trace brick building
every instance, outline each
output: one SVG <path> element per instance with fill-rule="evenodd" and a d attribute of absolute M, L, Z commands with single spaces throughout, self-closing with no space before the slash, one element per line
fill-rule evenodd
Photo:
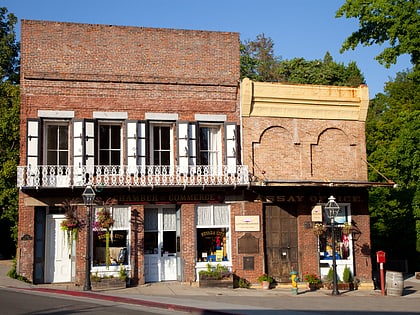
<path fill-rule="evenodd" d="M 349 267 L 354 275 L 366 285 L 371 283 L 370 231 L 367 187 L 373 184 L 367 181 L 367 171 L 365 137 L 365 122 L 369 100 L 367 86 L 353 87 L 278 84 L 254 82 L 245 79 L 241 86 L 243 152 L 244 164 L 249 166 L 252 190 L 258 194 L 263 221 L 265 259 L 267 271 L 276 276 L 281 281 L 287 281 L 290 270 L 295 270 L 302 274 L 313 272 L 326 276 L 332 265 L 331 223 L 324 206 L 332 194 L 341 208 L 335 222 L 337 241 L 337 274 L 341 279 L 344 266 Z M 353 232 L 349 234 L 342 230 L 346 222 L 352 224 Z M 323 224 L 323 233 L 315 236 L 317 224 Z M 322 212 L 321 216 L 314 216 L 316 211 Z"/>
<path fill-rule="evenodd" d="M 70 282 L 81 284 L 85 281 L 86 256 L 91 260 L 90 273 L 117 275 L 122 265 L 134 283 L 165 281 L 196 281 L 198 272 L 210 265 L 221 264 L 254 283 L 261 273 L 268 272 L 280 282 L 289 282 L 290 270 L 327 272 L 330 264 L 327 258 L 328 232 L 318 238 L 314 236 L 312 210 L 334 195 L 341 206 L 340 230 L 345 221 L 352 222 L 358 231 L 350 235 L 345 254 L 341 243 L 339 269 L 346 265 L 363 281 L 370 282 L 370 255 L 369 218 L 367 210 L 367 172 L 365 160 L 364 124 L 368 103 L 367 88 L 304 86 L 260 83 L 244 80 L 240 85 L 239 33 L 112 26 L 24 20 L 21 29 L 21 163 L 18 169 L 19 202 L 18 273 L 37 283 Z M 95 222 L 103 209 L 110 212 L 114 221 L 108 256 L 106 252 L 104 229 L 93 228 L 89 244 L 87 226 L 80 227 L 77 239 L 69 238 L 62 229 L 72 213 L 79 222 L 88 222 L 88 213 Z M 86 206 L 81 197 L 86 187 L 92 187 L 96 195 L 92 208 Z"/>

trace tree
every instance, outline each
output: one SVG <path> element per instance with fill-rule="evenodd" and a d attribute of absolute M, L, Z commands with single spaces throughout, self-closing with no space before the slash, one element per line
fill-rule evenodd
<path fill-rule="evenodd" d="M 336 85 L 343 86 L 357 86 L 365 82 L 364 78 L 356 63 L 352 61 L 347 67 L 342 63 L 335 63 L 330 53 L 326 52 L 323 60 L 314 60 L 308 61 L 302 58 L 296 58 L 289 60 L 283 60 L 274 54 L 274 44 L 271 38 L 267 37 L 263 34 L 259 34 L 254 41 L 246 41 L 241 44 L 241 78 L 247 77 L 255 81 L 268 82 L 283 82 L 305 84 Z"/>
<path fill-rule="evenodd" d="M 420 56 L 420 0 L 346 0 L 345 4 L 340 7 L 336 13 L 336 17 L 355 18 L 359 20 L 359 29 L 351 34 L 344 42 L 342 46 L 341 52 L 350 49 L 355 49 L 360 44 L 366 46 L 370 46 L 376 44 L 381 45 L 386 43 L 389 44 L 375 59 L 381 64 L 389 68 L 391 64 L 395 64 L 398 57 L 404 54 L 409 54 L 413 65 L 417 68 Z"/>
<path fill-rule="evenodd" d="M 416 260 L 420 257 L 420 188 L 418 184 L 420 180 L 420 122 L 420 85 L 414 80 L 411 72 L 407 71 L 398 74 L 395 80 L 387 83 L 384 94 L 379 94 L 371 101 L 366 126 L 367 152 L 369 162 L 389 178 L 394 180 L 398 184 L 398 188 L 391 190 L 387 188 L 372 188 L 369 193 L 369 206 L 371 218 L 373 248 L 387 250 L 391 259 L 408 259 L 410 263 L 410 269 L 414 271 Z M 375 170 L 370 170 L 369 179 L 373 181 L 379 181 L 381 176 Z"/>
<path fill-rule="evenodd" d="M 20 46 L 16 39 L 14 24 L 18 21 L 13 14 L 7 14 L 7 8 L 0 8 L 0 113 L 0 222 L 0 234 L 2 247 L 0 249 L 0 255 L 7 256 L 14 255 L 17 236 L 18 206 L 18 190 L 16 186 L 16 174 L 19 157 L 19 127 L 20 123 L 19 112 L 20 107 L 19 86 L 19 50 Z"/>

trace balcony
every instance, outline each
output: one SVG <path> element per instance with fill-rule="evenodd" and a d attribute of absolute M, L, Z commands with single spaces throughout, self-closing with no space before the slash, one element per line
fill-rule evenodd
<path fill-rule="evenodd" d="M 70 166 L 59 166 L 41 165 L 36 167 L 22 166 L 18 166 L 17 171 L 17 185 L 20 189 L 25 188 L 59 188 L 92 186 L 107 187 L 167 187 L 218 186 L 243 186 L 249 184 L 248 171 L 248 167 L 244 165 L 230 166 L 223 165 L 214 167 L 205 165 L 193 166 L 156 166 L 152 165 L 146 166 L 84 166 L 80 167 Z"/>

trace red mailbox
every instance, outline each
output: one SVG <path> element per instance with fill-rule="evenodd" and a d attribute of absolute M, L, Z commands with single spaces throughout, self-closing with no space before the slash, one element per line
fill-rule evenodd
<path fill-rule="evenodd" d="M 384 263 L 386 262 L 385 253 L 384 251 L 379 251 L 375 254 L 377 254 L 377 263 Z"/>

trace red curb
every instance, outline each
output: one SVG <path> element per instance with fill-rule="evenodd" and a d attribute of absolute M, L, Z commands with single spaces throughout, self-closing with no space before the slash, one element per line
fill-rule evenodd
<path fill-rule="evenodd" d="M 212 310 L 205 309 L 196 307 L 186 306 L 169 303 L 156 302 L 131 298 L 119 297 L 100 294 L 92 292 L 84 291 L 76 291 L 55 289 L 43 288 L 24 288 L 10 287 L 10 288 L 23 290 L 43 292 L 50 293 L 60 294 L 79 297 L 83 297 L 123 303 L 159 308 L 163 308 L 176 311 L 181 311 L 191 313 L 205 314 L 212 315 L 210 314 L 218 315 L 216 314 L 223 315 L 242 315 L 237 313 L 227 313 L 222 311 Z"/>

